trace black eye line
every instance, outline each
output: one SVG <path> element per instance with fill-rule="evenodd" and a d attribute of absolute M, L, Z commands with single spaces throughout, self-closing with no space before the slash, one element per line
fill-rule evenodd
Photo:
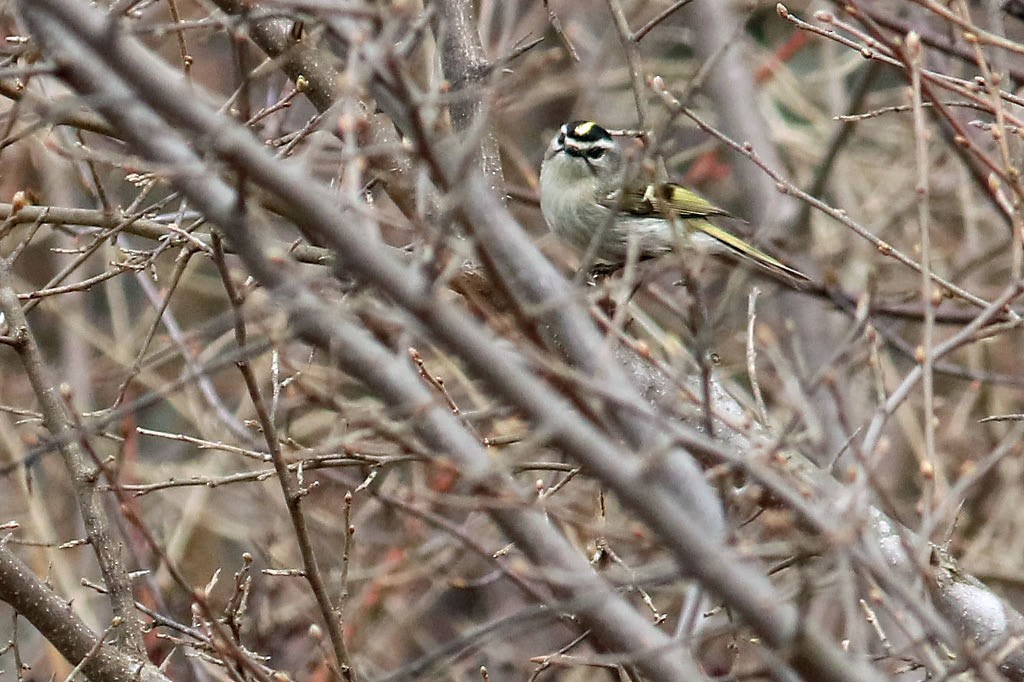
<path fill-rule="evenodd" d="M 583 150 L 577 147 L 567 146 L 563 146 L 562 151 L 574 157 L 583 159 L 588 161 L 602 158 L 608 150 L 600 147 L 593 147 Z"/>

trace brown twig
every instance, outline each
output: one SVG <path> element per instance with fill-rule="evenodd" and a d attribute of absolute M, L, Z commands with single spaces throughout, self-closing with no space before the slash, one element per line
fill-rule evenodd
<path fill-rule="evenodd" d="M 344 638 L 340 617 L 328 593 L 312 544 L 301 504 L 307 492 L 289 468 L 282 452 L 276 426 L 271 418 L 256 376 L 248 359 L 243 359 L 236 364 L 244 380 L 259 422 L 260 429 L 269 451 L 286 504 L 302 559 L 304 576 L 314 594 L 329 636 L 337 663 L 336 673 L 339 680 L 352 682 L 356 679 Z M 247 347 L 247 333 L 245 320 L 242 311 L 244 300 L 237 290 L 224 257 L 224 252 L 218 235 L 213 235 L 213 258 L 235 317 L 235 340 L 238 348 Z"/>
<path fill-rule="evenodd" d="M 645 25 L 633 32 L 630 36 L 631 41 L 638 43 L 651 31 L 677 11 L 688 4 L 693 0 L 677 0 L 673 4 L 663 10 L 649 21 Z"/>
<path fill-rule="evenodd" d="M 921 471 L 931 474 L 925 477 L 926 483 L 923 499 L 926 511 L 930 509 L 945 493 L 948 487 L 943 472 L 936 467 L 935 426 L 934 358 L 932 353 L 935 341 L 934 306 L 942 300 L 931 281 L 932 267 L 930 189 L 929 185 L 930 167 L 928 137 L 921 89 L 923 61 L 923 50 L 919 36 L 913 32 L 907 36 L 904 48 L 905 58 L 910 67 L 911 95 L 917 176 L 915 185 L 918 225 L 920 232 L 920 292 L 924 313 L 924 321 L 918 357 L 922 377 L 925 447 L 919 466 Z"/>
<path fill-rule="evenodd" d="M 579 57 L 577 51 L 568 37 L 564 32 L 561 21 L 555 12 L 551 8 L 548 0 L 543 0 L 543 4 L 547 12 L 548 20 L 550 24 L 557 34 L 565 47 L 572 61 L 579 62 Z"/>
<path fill-rule="evenodd" d="M 638 127 L 647 132 L 649 125 L 648 107 L 646 101 L 647 89 L 645 84 L 646 80 L 637 45 L 621 4 L 618 0 L 605 0 L 612 15 L 622 48 L 625 53 L 628 70 L 630 77 L 637 115 Z"/>

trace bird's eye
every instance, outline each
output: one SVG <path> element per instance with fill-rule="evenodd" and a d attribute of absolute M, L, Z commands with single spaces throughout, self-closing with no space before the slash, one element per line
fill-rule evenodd
<path fill-rule="evenodd" d="M 604 155 L 606 150 L 601 147 L 593 147 L 586 151 L 587 157 L 595 160 L 600 158 Z"/>
<path fill-rule="evenodd" d="M 566 136 L 564 132 L 558 134 L 557 141 L 557 146 L 559 147 L 563 147 L 565 142 Z"/>

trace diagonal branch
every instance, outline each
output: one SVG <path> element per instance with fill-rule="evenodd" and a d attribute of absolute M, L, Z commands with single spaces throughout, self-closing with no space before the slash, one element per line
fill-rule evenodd
<path fill-rule="evenodd" d="M 79 665 L 87 677 L 95 682 L 124 682 L 131 679 L 140 682 L 169 682 L 168 678 L 143 658 L 131 656 L 108 644 L 100 644 L 100 638 L 70 609 L 69 605 L 33 574 L 30 568 L 9 550 L 5 542 L 0 542 L 0 598 L 28 620 L 72 664 Z M 121 628 L 127 627 L 122 621 Z"/>
<path fill-rule="evenodd" d="M 50 376 L 35 338 L 29 326 L 17 294 L 13 287 L 12 263 L 5 259 L 0 262 L 0 305 L 15 340 L 14 346 L 39 401 L 44 423 L 56 441 L 71 479 L 80 514 L 112 601 L 114 614 L 124 620 L 122 648 L 127 654 L 142 658 L 144 654 L 141 620 L 136 612 L 131 580 L 124 562 L 121 545 L 113 535 L 112 524 L 103 506 L 103 500 L 97 489 L 98 472 L 80 445 L 74 424 L 61 394 L 61 388 Z"/>

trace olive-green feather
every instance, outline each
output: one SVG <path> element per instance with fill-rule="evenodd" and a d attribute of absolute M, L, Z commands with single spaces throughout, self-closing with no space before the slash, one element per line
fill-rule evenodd
<path fill-rule="evenodd" d="M 665 183 L 658 186 L 656 191 L 662 212 L 667 215 L 672 214 L 685 218 L 715 216 L 731 217 L 729 213 L 723 209 L 716 206 L 698 194 L 680 185 L 673 183 Z"/>
<path fill-rule="evenodd" d="M 659 185 L 644 185 L 614 193 L 600 201 L 602 205 L 638 216 L 659 216 L 666 217 L 673 215 L 684 218 L 719 216 L 731 217 L 728 212 L 716 206 L 696 193 L 680 185 L 672 183 L 664 183 Z"/>

